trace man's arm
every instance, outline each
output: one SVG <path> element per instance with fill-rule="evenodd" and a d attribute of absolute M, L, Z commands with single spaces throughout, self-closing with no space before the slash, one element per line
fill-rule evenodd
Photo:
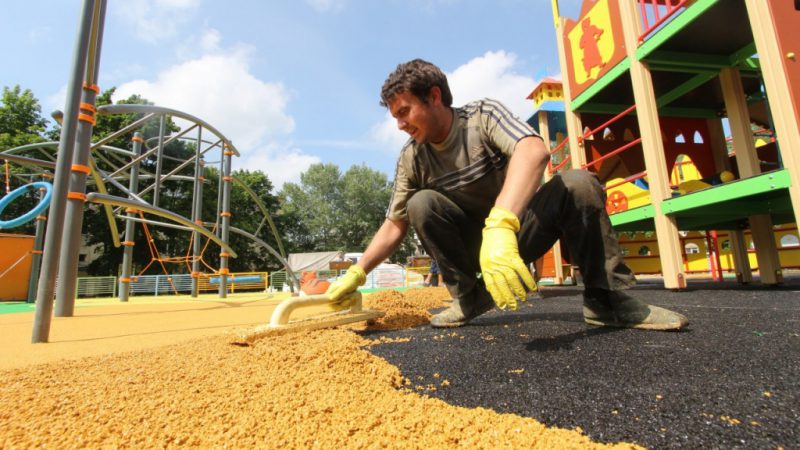
<path fill-rule="evenodd" d="M 530 272 L 519 254 L 518 243 L 516 234 L 520 229 L 519 217 L 533 197 L 540 184 L 549 156 L 542 140 L 537 137 L 525 137 L 516 143 L 503 186 L 489 215 L 486 219 L 480 253 L 480 265 L 486 288 L 500 309 L 509 308 L 513 310 L 517 308 L 517 299 L 524 301 L 526 297 L 526 292 L 536 290 L 537 286 Z"/>
<path fill-rule="evenodd" d="M 392 255 L 402 242 L 406 235 L 409 225 L 407 221 L 386 219 L 374 236 L 364 253 L 358 264 L 368 273 L 387 258 Z"/>
<path fill-rule="evenodd" d="M 529 203 L 540 185 L 549 158 L 549 154 L 542 139 L 538 137 L 529 136 L 518 141 L 508 167 L 506 178 L 500 193 L 496 199 L 495 206 L 503 208 L 512 212 L 518 217 Z"/>
<path fill-rule="evenodd" d="M 342 309 L 350 306 L 346 299 L 346 295 L 352 292 L 365 283 L 367 274 L 378 265 L 392 254 L 400 244 L 405 236 L 408 228 L 408 222 L 404 221 L 386 219 L 375 235 L 358 263 L 350 267 L 344 275 L 331 284 L 326 293 L 331 298 L 331 307 L 335 309 Z"/>

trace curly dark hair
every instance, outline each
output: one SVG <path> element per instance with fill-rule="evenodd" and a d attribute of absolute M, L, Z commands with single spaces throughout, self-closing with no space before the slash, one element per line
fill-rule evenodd
<path fill-rule="evenodd" d="M 399 64 L 395 70 L 389 76 L 384 83 L 381 92 L 381 106 L 388 107 L 389 100 L 397 94 L 408 91 L 427 104 L 427 97 L 432 87 L 438 86 L 442 93 L 442 101 L 445 106 L 450 107 L 452 103 L 452 97 L 446 76 L 436 65 L 421 59 L 415 59 L 408 62 Z"/>

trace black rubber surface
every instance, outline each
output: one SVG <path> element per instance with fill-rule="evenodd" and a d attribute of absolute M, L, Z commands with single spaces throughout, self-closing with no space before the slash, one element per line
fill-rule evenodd
<path fill-rule="evenodd" d="M 448 330 L 425 327 L 366 336 L 410 337 L 412 341 L 372 346 L 371 351 L 397 366 L 412 383 L 411 389 L 459 406 L 479 407 L 531 417 L 548 425 L 569 428 L 580 427 L 590 438 L 602 442 L 628 441 L 652 448 L 800 448 L 800 279 L 795 279 L 776 289 L 756 284 L 744 288 L 734 283 L 690 283 L 689 288 L 676 293 L 655 284 L 638 286 L 627 292 L 650 303 L 680 312 L 688 316 L 691 324 L 682 332 L 662 332 L 592 327 L 583 323 L 581 290 L 577 288 L 543 288 L 544 299 L 526 303 L 516 312 L 491 311 L 467 326 Z"/>

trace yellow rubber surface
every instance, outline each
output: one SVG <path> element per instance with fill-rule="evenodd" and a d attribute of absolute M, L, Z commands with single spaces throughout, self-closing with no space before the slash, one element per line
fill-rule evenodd
<path fill-rule="evenodd" d="M 224 300 L 213 294 L 206 294 L 194 299 L 187 296 L 133 297 L 128 303 L 122 303 L 115 299 L 99 299 L 77 300 L 74 317 L 54 317 L 51 322 L 49 340 L 46 344 L 31 344 L 34 313 L 25 313 L 0 315 L 0 336 L 4 337 L 0 350 L 0 370 L 62 359 L 72 359 L 89 356 L 150 348 L 187 341 L 195 338 L 225 333 L 234 327 L 252 327 L 268 323 L 273 310 L 289 294 L 244 293 L 230 295 Z M 292 316 L 292 320 L 330 311 L 325 306 L 299 309 Z"/>

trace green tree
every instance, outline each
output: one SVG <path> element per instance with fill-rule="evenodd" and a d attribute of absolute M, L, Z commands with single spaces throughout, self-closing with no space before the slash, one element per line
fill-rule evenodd
<path fill-rule="evenodd" d="M 282 212 L 283 217 L 292 219 L 284 223 L 285 229 L 292 251 L 356 251 L 365 249 L 385 218 L 385 212 L 391 193 L 391 184 L 383 173 L 362 165 L 352 166 L 343 176 L 338 167 L 332 164 L 314 164 L 302 175 L 300 183 L 286 183 L 279 196 L 283 199 Z M 412 233 L 410 233 L 391 259 L 397 262 L 405 262 L 405 258 L 413 253 Z"/>
<path fill-rule="evenodd" d="M 232 172 L 233 179 L 239 180 L 231 185 L 231 226 L 252 234 L 272 247 L 275 251 L 279 251 L 279 245 L 262 211 L 249 192 L 240 185 L 239 181 L 245 184 L 266 208 L 280 233 L 283 224 L 276 215 L 279 207 L 278 198 L 272 193 L 273 185 L 266 174 L 261 171 L 237 170 Z M 271 271 L 284 269 L 282 263 L 262 246 L 245 236 L 231 232 L 229 238 L 229 243 L 238 254 L 237 258 L 229 258 L 229 269 L 234 272 L 261 271 Z M 218 194 L 219 170 L 213 166 L 205 169 L 206 182 L 203 194 L 203 221 L 208 222 L 216 222 L 221 225 L 216 209 Z M 219 267 L 219 248 L 212 244 L 203 256 L 204 261 L 213 267 Z M 285 246 L 284 236 L 280 236 Z"/>
<path fill-rule="evenodd" d="M 44 133 L 47 127 L 47 121 L 41 114 L 41 106 L 31 90 L 27 89 L 23 90 L 17 85 L 13 88 L 4 87 L 0 107 L 0 151 L 26 144 L 44 141 Z"/>
<path fill-rule="evenodd" d="M 46 141 L 44 135 L 48 122 L 41 114 L 41 105 L 30 89 L 23 90 L 17 85 L 12 88 L 4 87 L 0 101 L 0 152 L 23 145 Z M 7 161 L 2 161 L 0 168 L 3 172 L 2 195 L 5 195 L 6 188 L 10 191 L 32 181 L 38 181 L 39 177 L 32 177 L 29 169 Z M 2 219 L 9 219 L 24 214 L 34 207 L 38 201 L 38 197 L 31 195 L 26 195 L 19 198 L 6 208 L 3 213 Z M 33 234 L 35 227 L 35 221 L 31 221 L 15 229 L 14 232 Z"/>
<path fill-rule="evenodd" d="M 284 199 L 283 208 L 284 214 L 295 218 L 299 226 L 288 228 L 287 234 L 294 251 L 314 251 L 341 250 L 341 230 L 339 222 L 340 217 L 334 214 L 341 198 L 340 182 L 341 174 L 338 166 L 331 164 L 314 164 L 305 172 L 301 176 L 300 184 L 290 183 L 285 183 L 280 195 Z"/>
<path fill-rule="evenodd" d="M 365 165 L 356 165 L 347 170 L 340 184 L 341 188 L 340 211 L 336 211 L 341 225 L 340 244 L 343 249 L 363 249 L 368 245 L 373 235 L 383 222 L 391 193 L 391 185 L 384 173 L 369 168 Z"/>

